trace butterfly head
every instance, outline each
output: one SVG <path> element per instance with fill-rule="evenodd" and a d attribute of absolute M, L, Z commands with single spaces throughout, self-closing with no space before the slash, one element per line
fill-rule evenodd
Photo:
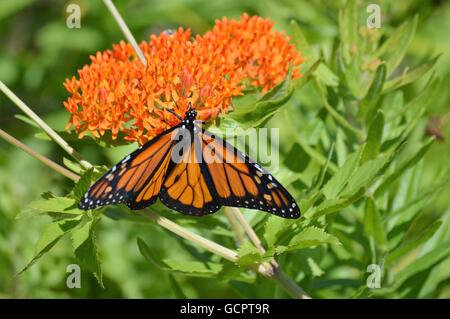
<path fill-rule="evenodd" d="M 190 108 L 186 113 L 184 118 L 183 121 L 186 124 L 190 124 L 195 122 L 197 116 L 197 112 L 194 109 Z"/>

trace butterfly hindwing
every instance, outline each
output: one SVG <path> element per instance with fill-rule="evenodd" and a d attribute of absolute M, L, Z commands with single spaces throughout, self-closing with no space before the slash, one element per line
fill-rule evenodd
<path fill-rule="evenodd" d="M 286 218 L 298 218 L 300 215 L 300 211 L 294 199 L 284 187 L 268 172 L 258 164 L 243 154 L 233 146 L 207 131 L 202 129 L 201 139 L 202 141 L 203 159 L 202 166 L 204 167 L 205 174 L 209 175 L 213 187 L 215 192 L 217 202 L 221 205 L 242 207 L 256 209 L 264 211 Z"/>
<path fill-rule="evenodd" d="M 164 182 L 160 195 L 160 200 L 168 207 L 178 211 L 184 214 L 200 216 L 210 214 L 216 212 L 220 207 L 214 198 L 211 192 L 211 188 L 201 169 L 201 151 L 198 147 L 201 143 L 198 135 L 194 134 L 185 152 L 180 159 L 173 167 Z"/>

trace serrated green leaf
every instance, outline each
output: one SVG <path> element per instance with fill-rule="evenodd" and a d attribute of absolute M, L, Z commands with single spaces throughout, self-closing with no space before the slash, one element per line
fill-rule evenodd
<path fill-rule="evenodd" d="M 77 215 L 79 214 L 83 214 L 84 212 L 78 209 L 78 201 L 75 199 L 67 197 L 51 197 L 53 198 L 34 200 L 27 206 L 31 209 L 39 211 L 46 213 L 50 212 L 54 212 L 68 214 L 73 214 Z"/>
<path fill-rule="evenodd" d="M 405 22 L 399 27 L 397 29 L 379 49 L 374 55 L 380 58 L 386 62 L 387 70 L 387 76 L 389 77 L 397 67 L 400 63 L 405 55 L 412 40 L 414 36 L 416 30 L 418 19 L 417 14 L 413 19 Z"/>
<path fill-rule="evenodd" d="M 85 216 L 84 221 L 78 228 L 73 230 L 71 234 L 71 239 L 74 252 L 76 257 L 83 267 L 85 267 L 94 274 L 95 277 L 102 288 L 104 288 L 103 282 L 103 278 L 101 266 L 95 231 L 95 226 L 99 219 L 91 219 Z"/>
<path fill-rule="evenodd" d="M 277 242 L 280 236 L 279 235 L 287 228 L 291 226 L 294 222 L 295 221 L 287 219 L 281 218 L 277 216 L 272 215 L 268 217 L 266 222 L 264 226 L 265 231 L 264 233 L 264 237 L 269 248 L 274 246 Z"/>
<path fill-rule="evenodd" d="M 303 229 L 290 240 L 288 245 L 284 246 L 278 246 L 275 252 L 280 253 L 293 250 L 302 249 L 323 244 L 329 244 L 340 245 L 339 240 L 334 236 L 326 232 L 322 229 L 318 228 L 314 226 L 310 226 Z"/>
<path fill-rule="evenodd" d="M 367 162 L 368 160 L 372 160 L 376 158 L 379 153 L 381 146 L 382 139 L 385 120 L 384 114 L 382 110 L 378 110 L 375 116 L 370 123 L 368 130 L 367 139 L 363 151 L 361 159 L 361 164 Z"/>
<path fill-rule="evenodd" d="M 166 264 L 172 271 L 181 273 L 193 276 L 211 276 L 219 274 L 222 270 L 223 266 L 221 264 L 208 262 L 186 261 L 182 261 L 170 259 L 164 259 L 164 264 Z"/>
<path fill-rule="evenodd" d="M 78 203 L 81 199 L 85 193 L 89 188 L 96 177 L 94 177 L 94 171 L 93 173 L 94 168 L 89 168 L 91 169 L 86 170 L 79 180 L 76 183 L 74 187 L 71 192 L 76 199 Z"/>
<path fill-rule="evenodd" d="M 336 173 L 325 185 L 322 190 L 323 193 L 327 199 L 335 198 L 341 191 L 357 168 L 361 158 L 363 148 L 359 148 L 357 151 L 349 155 L 344 165 L 338 169 Z"/>
<path fill-rule="evenodd" d="M 367 235 L 373 237 L 378 248 L 383 251 L 386 249 L 386 235 L 385 228 L 383 224 L 381 216 L 379 211 L 374 200 L 369 197 L 366 202 L 365 212 L 364 219 L 364 229 Z"/>
<path fill-rule="evenodd" d="M 434 58 L 411 70 L 405 70 L 401 75 L 390 80 L 385 82 L 383 88 L 383 94 L 390 92 L 403 86 L 413 82 L 423 77 L 428 72 L 433 69 L 437 62 L 441 55 Z"/>
<path fill-rule="evenodd" d="M 60 221 L 53 222 L 46 227 L 35 246 L 35 253 L 32 259 L 18 274 L 22 273 L 28 269 L 40 258 L 46 253 L 51 250 L 62 237 L 77 226 L 80 222 L 81 216 L 78 216 L 72 219 L 67 219 Z"/>
<path fill-rule="evenodd" d="M 254 246 L 249 242 L 245 242 L 238 250 L 238 258 L 236 262 L 236 264 L 242 267 L 246 267 L 253 266 L 260 264 L 263 260 L 263 257 L 260 251 Z"/>
<path fill-rule="evenodd" d="M 422 244 L 426 242 L 435 234 L 442 224 L 442 221 L 436 221 L 426 228 L 422 233 L 418 235 L 418 237 L 403 244 L 391 252 L 389 254 L 386 259 L 386 265 L 391 265 L 407 254 L 413 250 L 417 248 Z"/>

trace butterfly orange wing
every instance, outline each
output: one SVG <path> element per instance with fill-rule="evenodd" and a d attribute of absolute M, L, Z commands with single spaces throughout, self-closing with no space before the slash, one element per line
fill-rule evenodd
<path fill-rule="evenodd" d="M 207 131 L 202 129 L 201 137 L 203 156 L 203 161 L 202 165 L 204 173 L 212 183 L 214 197 L 219 205 L 242 207 L 256 209 L 264 211 L 286 218 L 296 218 L 300 217 L 300 211 L 298 206 L 294 199 L 286 189 L 267 171 L 258 164 L 243 154 L 233 146 Z"/>
<path fill-rule="evenodd" d="M 189 215 L 197 215 L 197 216 L 209 214 L 216 212 L 220 207 L 214 198 L 211 192 L 211 186 L 206 177 L 203 173 L 200 161 L 201 157 L 200 141 L 199 135 L 194 134 L 191 143 L 182 156 L 180 161 L 174 165 L 164 182 L 160 195 L 160 200 L 168 207 Z"/>
<path fill-rule="evenodd" d="M 149 205 L 155 201 L 158 195 L 168 168 L 170 163 L 170 156 L 174 143 L 173 134 L 177 133 L 180 127 L 175 127 L 166 131 L 149 142 L 126 157 L 108 171 L 95 183 L 89 189 L 79 203 L 79 208 L 87 210 L 110 204 L 116 204 L 125 203 L 132 209 L 140 209 Z"/>

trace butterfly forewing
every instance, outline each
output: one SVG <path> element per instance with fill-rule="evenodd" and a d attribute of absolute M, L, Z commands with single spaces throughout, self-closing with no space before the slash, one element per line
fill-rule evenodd
<path fill-rule="evenodd" d="M 179 128 L 175 127 L 166 131 L 126 157 L 108 171 L 95 183 L 89 189 L 81 200 L 79 204 L 80 209 L 91 209 L 110 204 L 126 203 L 131 209 L 138 209 L 146 207 L 156 200 L 170 162 L 170 153 L 174 144 L 173 135 Z"/>

